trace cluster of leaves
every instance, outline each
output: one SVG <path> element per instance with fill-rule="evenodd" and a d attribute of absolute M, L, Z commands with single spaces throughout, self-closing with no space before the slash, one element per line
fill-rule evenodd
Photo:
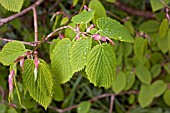
<path fill-rule="evenodd" d="M 60 84 L 69 81 L 72 77 L 74 73 L 83 70 L 86 65 L 85 70 L 87 74 L 85 77 L 91 81 L 95 86 L 109 87 L 114 79 L 116 68 L 116 58 L 113 46 L 107 43 L 102 43 L 92 45 L 92 35 L 99 32 L 101 36 L 109 37 L 109 38 L 122 41 L 133 42 L 133 39 L 126 29 L 119 23 L 115 20 L 106 17 L 104 18 L 100 18 L 96 20 L 96 25 L 98 29 L 94 28 L 94 29 L 84 36 L 80 34 L 79 39 L 73 40 L 71 42 L 69 38 L 65 38 L 61 40 L 59 39 L 54 40 L 55 44 L 50 49 L 51 68 L 52 72 L 50 70 L 47 64 L 41 59 L 39 59 L 37 68 L 35 62 L 36 56 L 34 55 L 24 61 L 23 72 L 23 87 L 25 92 L 28 91 L 33 99 L 34 99 L 46 108 L 50 104 L 52 97 L 53 78 L 57 80 L 53 82 L 56 82 Z M 31 50 L 26 50 L 24 45 L 18 41 L 13 41 L 15 42 L 10 42 L 3 47 L 0 53 L 0 61 L 2 64 L 8 66 L 9 64 L 12 68 L 13 69 L 9 71 L 17 70 L 15 66 L 11 66 L 12 65 L 17 65 L 18 59 L 23 56 L 23 58 L 33 53 Z M 77 15 L 72 18 L 72 20 L 75 24 L 88 26 L 88 24 L 94 16 L 95 12 L 93 11 L 84 11 Z M 31 53 L 24 56 L 27 52 Z M 20 95 L 19 96 L 20 99 Z"/>
<path fill-rule="evenodd" d="M 132 94 L 128 97 L 126 97 L 115 100 L 115 111 L 121 113 L 126 111 L 125 106 L 128 100 L 128 105 L 137 105 L 130 113 L 144 113 L 148 112 L 157 113 L 169 113 L 170 111 L 166 105 L 170 106 L 170 91 L 169 87 L 170 79 L 170 62 L 169 58 L 170 48 L 170 37 L 169 20 L 165 18 L 166 14 L 162 11 L 159 10 L 163 8 L 170 2 L 170 0 L 164 0 L 160 1 L 154 0 L 150 0 L 151 7 L 156 16 L 156 20 L 148 20 L 144 21 L 139 18 L 138 20 L 133 19 L 133 18 L 124 22 L 124 26 L 115 20 L 107 17 L 105 8 L 99 0 L 92 0 L 89 4 L 90 11 L 85 10 L 78 14 L 72 17 L 71 21 L 67 26 L 72 26 L 75 30 L 68 28 L 64 31 L 65 38 L 61 39 L 57 38 L 51 42 L 55 43 L 48 46 L 51 63 L 47 63 L 43 60 L 39 58 L 38 61 L 38 69 L 35 73 L 35 59 L 36 57 L 31 49 L 25 49 L 25 46 L 21 42 L 17 41 L 7 43 L 0 52 L 0 61 L 3 65 L 10 66 L 10 72 L 15 69 L 15 75 L 13 79 L 13 83 L 15 87 L 13 94 L 18 94 L 18 99 L 21 105 L 26 108 L 31 108 L 30 103 L 35 107 L 35 102 L 30 101 L 32 98 L 46 108 L 50 105 L 52 99 L 58 101 L 62 101 L 64 97 L 62 87 L 58 84 L 62 84 L 73 80 L 70 80 L 75 74 L 82 75 L 96 86 L 108 88 L 104 91 L 118 94 L 123 91 L 134 90 L 139 90 L 139 95 Z M 60 26 L 61 26 L 68 22 L 67 16 L 61 19 L 61 15 L 56 15 L 52 28 L 53 30 Z M 22 80 L 22 84 L 16 79 L 19 68 L 17 69 L 18 58 L 26 58 L 22 70 L 21 68 Z M 91 104 L 88 102 L 82 102 L 76 110 L 81 113 L 89 111 Z M 73 86 L 72 93 L 64 100 L 63 105 L 68 103 L 68 102 L 76 91 Z M 135 31 L 134 29 L 148 36 L 144 37 L 139 36 L 134 38 L 130 35 L 135 35 Z M 18 9 L 5 5 L 9 10 L 15 11 L 19 11 L 21 7 L 17 7 Z M 77 7 L 78 0 L 73 0 L 73 5 Z M 78 76 L 74 86 L 76 87 L 80 79 Z M 95 28 L 88 29 L 93 22 Z M 140 106 L 139 108 L 135 100 L 138 100 Z M 115 0 L 107 0 L 112 3 Z M 110 41 L 114 41 L 114 45 L 112 45 Z M 115 14 L 119 14 L 115 9 Z M 97 34 L 99 38 L 94 36 Z M 30 96 L 25 92 L 29 92 Z M 6 4 L 2 2 L 1 5 Z M 125 14 L 120 13 L 121 16 Z M 146 109 L 147 106 L 151 107 Z M 154 108 L 151 106 L 157 106 Z"/>

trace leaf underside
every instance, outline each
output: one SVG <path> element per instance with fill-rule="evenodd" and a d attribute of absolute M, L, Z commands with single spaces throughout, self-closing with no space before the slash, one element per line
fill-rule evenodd
<path fill-rule="evenodd" d="M 67 38 L 64 39 L 59 41 L 55 47 L 52 54 L 51 55 L 51 59 L 52 73 L 56 78 L 56 80 L 60 83 L 64 83 L 68 81 L 69 81 L 73 74 L 70 64 L 69 52 L 71 48 L 71 41 Z"/>
<path fill-rule="evenodd" d="M 87 55 L 88 55 L 91 49 L 91 39 L 87 38 L 82 38 L 80 39 L 74 43 L 71 49 L 70 54 L 70 62 L 73 72 L 76 72 L 82 70 L 84 67 L 87 59 Z"/>
<path fill-rule="evenodd" d="M 96 86 L 102 87 L 106 87 L 110 86 L 114 78 L 115 73 L 116 69 L 116 59 L 113 47 L 111 45 L 103 43 L 103 44 L 93 47 L 89 54 L 87 58 L 86 69 L 87 77 L 90 81 L 92 83 Z"/>
<path fill-rule="evenodd" d="M 52 99 L 52 88 L 53 84 L 52 77 L 50 70 L 48 67 L 48 65 L 43 61 L 40 62 L 38 68 L 38 72 L 37 79 L 38 80 L 34 81 L 34 68 L 35 68 L 34 64 L 34 60 L 28 59 L 24 62 L 23 83 L 23 85 L 25 90 L 29 90 L 28 91 L 33 99 L 37 101 L 39 103 L 46 109 L 47 107 L 50 103 Z"/>

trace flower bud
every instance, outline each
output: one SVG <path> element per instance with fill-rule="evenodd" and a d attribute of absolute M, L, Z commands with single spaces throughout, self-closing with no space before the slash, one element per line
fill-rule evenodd
<path fill-rule="evenodd" d="M 84 6 L 84 10 L 87 10 L 88 8 L 85 4 Z"/>
<path fill-rule="evenodd" d="M 106 38 L 105 37 L 101 37 L 101 41 L 106 42 Z"/>
<path fill-rule="evenodd" d="M 76 38 L 76 40 L 80 39 L 80 37 L 77 33 Z"/>
<path fill-rule="evenodd" d="M 93 40 L 101 40 L 101 36 L 99 34 L 95 34 L 91 37 L 95 39 Z"/>
<path fill-rule="evenodd" d="M 20 66 L 23 70 L 24 64 L 25 59 L 23 57 L 20 61 Z"/>
<path fill-rule="evenodd" d="M 64 38 L 64 35 L 59 33 L 59 38 L 62 39 Z"/>
<path fill-rule="evenodd" d="M 94 26 L 92 23 L 87 29 L 87 30 L 85 31 L 90 32 L 91 29 L 95 27 Z"/>
<path fill-rule="evenodd" d="M 12 70 L 9 75 L 8 78 L 9 91 L 10 95 L 12 93 L 13 89 L 13 77 L 15 73 L 15 72 L 16 71 Z"/>

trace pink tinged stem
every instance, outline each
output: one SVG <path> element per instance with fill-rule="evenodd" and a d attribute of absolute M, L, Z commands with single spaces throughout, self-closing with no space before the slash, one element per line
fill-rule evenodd
<path fill-rule="evenodd" d="M 84 10 L 92 11 L 91 10 L 93 9 L 88 8 L 85 4 L 84 6 Z"/>
<path fill-rule="evenodd" d="M 101 37 L 101 41 L 106 42 L 106 38 L 105 37 Z"/>
<path fill-rule="evenodd" d="M 80 37 L 77 33 L 76 38 L 76 40 L 80 39 Z"/>
<path fill-rule="evenodd" d="M 38 80 L 37 79 L 38 67 L 39 62 L 37 54 L 39 53 L 36 51 L 34 51 L 34 56 L 35 54 L 34 59 L 34 66 L 35 64 L 34 72 L 34 81 Z"/>
<path fill-rule="evenodd" d="M 9 91 L 10 95 L 12 93 L 13 89 L 13 77 L 15 73 L 15 72 L 16 71 L 12 70 L 9 75 L 8 78 Z"/>
<path fill-rule="evenodd" d="M 95 40 L 101 40 L 101 35 L 97 34 L 95 34 L 91 37 Z"/>
<path fill-rule="evenodd" d="M 87 10 L 88 8 L 85 4 L 84 6 L 84 10 Z"/>
<path fill-rule="evenodd" d="M 20 61 L 20 66 L 23 70 L 24 64 L 25 59 L 23 57 Z"/>
<path fill-rule="evenodd" d="M 37 51 L 34 51 L 34 56 L 35 54 L 34 60 L 34 64 L 37 69 L 38 69 L 38 65 L 39 63 L 37 53 L 38 55 Z"/>
<path fill-rule="evenodd" d="M 65 38 L 64 35 L 59 33 L 59 38 L 61 39 Z"/>
<path fill-rule="evenodd" d="M 111 38 L 105 37 L 108 41 L 109 39 L 109 42 L 113 45 L 115 45 L 115 43 L 110 39 Z"/>
<path fill-rule="evenodd" d="M 87 30 L 85 31 L 90 32 L 91 29 L 95 27 L 94 26 L 92 23 L 87 29 Z"/>

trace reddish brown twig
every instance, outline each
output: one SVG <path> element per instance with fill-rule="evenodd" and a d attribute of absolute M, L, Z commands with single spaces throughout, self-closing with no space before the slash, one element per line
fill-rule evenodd
<path fill-rule="evenodd" d="M 37 42 L 38 42 L 38 30 L 37 19 L 37 15 L 36 8 L 34 7 L 31 9 L 33 10 L 34 24 L 34 41 Z M 38 45 L 36 44 L 35 44 L 36 46 Z"/>
<path fill-rule="evenodd" d="M 21 43 L 32 46 L 35 46 L 35 42 L 30 42 L 20 41 Z M 17 41 L 19 40 L 5 39 L 7 38 L 0 38 L 0 40 L 8 42 Z"/>
<path fill-rule="evenodd" d="M 150 18 L 154 19 L 155 17 L 154 13 L 153 13 L 149 11 L 144 11 L 136 9 L 129 7 L 125 4 L 119 1 L 120 0 L 115 0 L 117 1 L 113 3 L 114 6 L 118 8 L 118 9 L 128 13 L 132 15 L 138 16 L 146 18 Z"/>
<path fill-rule="evenodd" d="M 37 0 L 35 3 L 22 11 L 13 15 L 6 18 L 0 19 L 0 26 L 2 26 L 7 23 L 15 19 L 16 18 L 21 16 L 25 14 L 29 11 L 33 9 L 35 7 L 41 4 L 43 0 Z"/>
<path fill-rule="evenodd" d="M 63 29 L 69 28 L 73 30 L 75 33 L 80 34 L 85 34 L 83 35 L 88 34 L 86 32 L 82 32 L 78 30 L 77 30 L 74 28 L 70 26 L 64 26 L 56 29 L 45 37 L 46 38 L 43 38 L 40 42 L 34 49 L 34 51 L 38 49 L 41 44 L 46 41 L 51 37 L 57 32 Z"/>
<path fill-rule="evenodd" d="M 39 41 L 35 42 L 31 42 L 19 41 L 20 42 L 24 44 L 29 45 L 34 47 L 36 45 L 34 44 L 39 44 L 41 42 Z M 0 38 L 0 40 L 8 42 L 17 41 L 19 40 L 5 39 L 7 38 Z M 43 41 L 49 44 L 55 44 L 53 42 L 45 41 Z"/>
<path fill-rule="evenodd" d="M 112 94 L 110 101 L 110 108 L 109 113 L 112 113 L 113 109 L 113 105 L 115 96 L 113 95 Z"/>
<path fill-rule="evenodd" d="M 133 90 L 132 91 L 124 92 L 117 94 L 106 93 L 95 97 L 87 101 L 89 102 L 93 102 L 99 99 L 107 97 L 111 97 L 110 108 L 109 113 L 112 113 L 113 109 L 113 105 L 114 99 L 117 95 L 118 96 L 126 94 L 138 94 L 139 92 L 140 91 Z M 79 105 L 79 104 L 75 105 L 74 105 L 64 109 L 60 109 L 56 107 L 52 106 L 47 107 L 50 108 L 56 111 L 56 112 L 63 113 L 70 110 L 77 108 Z"/>

